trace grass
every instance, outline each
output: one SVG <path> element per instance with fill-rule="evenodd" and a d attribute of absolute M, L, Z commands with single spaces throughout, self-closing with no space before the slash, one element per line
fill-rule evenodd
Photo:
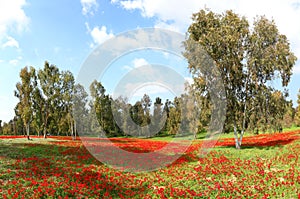
<path fill-rule="evenodd" d="M 178 159 L 168 166 L 154 171 L 134 173 L 117 170 L 96 160 L 85 148 L 79 140 L 74 141 L 67 138 L 53 138 L 43 139 L 35 138 L 31 141 L 22 138 L 8 139 L 0 139 L 0 198 L 7 198 L 55 198 L 64 197 L 75 198 L 181 198 L 288 198 L 298 198 L 300 193 L 300 163 L 298 157 L 300 150 L 299 130 L 294 132 L 251 137 L 245 137 L 243 150 L 236 150 L 227 136 L 221 136 L 220 142 L 213 148 L 207 156 L 199 158 L 199 148 L 203 140 L 203 136 L 196 142 Z M 117 138 L 114 142 L 116 146 L 129 151 L 135 150 L 152 151 L 164 146 L 164 143 L 172 140 L 171 136 L 148 139 Z M 116 153 L 108 158 L 117 161 L 123 158 Z M 98 147 L 105 149 L 105 142 L 100 142 Z M 155 164 L 157 160 L 151 160 L 149 164 Z M 108 148 L 100 153 L 111 152 Z M 167 152 L 163 155 L 167 157 L 172 155 Z M 175 138 L 179 140 L 184 138 Z"/>
<path fill-rule="evenodd" d="M 158 135 L 157 137 L 149 138 L 145 138 L 148 139 L 160 141 L 169 141 L 167 142 L 174 140 L 190 140 L 194 139 L 193 135 L 185 136 L 177 136 L 164 134 L 162 135 Z M 230 133 L 223 133 L 215 136 L 216 139 L 221 139 L 234 138 L 234 136 L 233 132 L 228 132 Z M 201 132 L 203 133 L 198 133 L 196 137 L 197 140 L 204 140 L 206 139 L 208 135 L 206 132 Z M 283 129 L 283 132 L 287 132 L 296 131 L 300 130 L 300 127 L 295 126 L 293 125 L 292 127 Z M 250 137 L 255 135 L 253 133 L 245 132 L 243 137 Z M 260 132 L 260 136 L 262 134 L 270 134 L 268 133 L 264 133 Z"/>

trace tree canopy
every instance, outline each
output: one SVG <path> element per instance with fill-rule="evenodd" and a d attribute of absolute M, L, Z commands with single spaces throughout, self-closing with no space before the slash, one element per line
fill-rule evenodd
<path fill-rule="evenodd" d="M 246 17 L 242 17 L 230 10 L 222 14 L 217 14 L 209 10 L 201 10 L 192 17 L 193 21 L 188 30 L 188 35 L 185 45 L 186 50 L 184 54 L 189 63 L 189 68 L 194 77 L 195 87 L 202 95 L 208 91 L 207 84 L 207 76 L 204 75 L 202 70 L 206 67 L 198 63 L 197 60 L 201 55 L 194 50 L 194 46 L 190 43 L 197 42 L 215 63 L 221 74 L 225 88 L 227 101 L 227 112 L 226 127 L 232 126 L 233 128 L 236 141 L 236 148 L 240 148 L 244 132 L 252 114 L 258 114 L 254 109 L 261 109 L 266 120 L 270 112 L 277 114 L 280 110 L 274 109 L 271 111 L 268 109 L 273 107 L 267 102 L 277 97 L 276 93 L 279 92 L 270 86 L 270 82 L 276 79 L 280 79 L 284 88 L 288 85 L 296 59 L 295 55 L 291 52 L 289 43 L 286 36 L 281 34 L 273 20 L 268 20 L 265 16 L 257 17 L 251 27 Z M 267 124 L 270 121 L 263 121 Z M 238 131 L 241 131 L 239 138 Z M 270 92 L 270 96 L 265 94 Z"/>

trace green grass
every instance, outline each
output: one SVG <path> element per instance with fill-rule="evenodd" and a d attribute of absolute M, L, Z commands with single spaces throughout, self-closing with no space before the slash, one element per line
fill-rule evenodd
<path fill-rule="evenodd" d="M 157 192 L 159 187 L 164 189 L 163 195 L 167 198 L 182 198 L 180 191 L 184 192 L 188 198 L 195 198 L 187 191 L 193 191 L 206 194 L 203 198 L 231 197 L 236 198 L 262 198 L 267 194 L 274 194 L 266 198 L 298 198 L 300 183 L 300 168 L 299 160 L 293 156 L 299 154 L 300 139 L 286 145 L 266 146 L 257 146 L 245 147 L 238 151 L 233 147 L 214 147 L 209 154 L 203 158 L 198 158 L 198 149 L 184 155 L 188 161 L 179 162 L 155 171 L 140 173 L 121 172 L 98 162 L 90 156 L 79 141 L 67 141 L 52 139 L 35 138 L 29 141 L 21 137 L 20 139 L 0 139 L 0 184 L 4 194 L 9 190 L 14 193 L 25 187 L 22 194 L 42 193 L 44 198 L 48 198 L 48 192 L 55 190 L 53 198 L 68 196 L 72 198 L 77 198 L 73 194 L 73 187 L 69 187 L 70 183 L 84 188 L 75 187 L 77 197 L 100 198 L 108 189 L 110 196 L 118 198 L 119 193 L 126 195 L 127 191 L 134 193 L 130 198 L 162 198 Z M 193 137 L 184 137 L 162 136 L 143 140 L 146 144 L 148 140 L 161 140 L 166 141 L 188 139 Z M 37 191 L 40 183 L 45 183 L 44 177 L 52 186 L 43 186 L 41 192 Z M 223 138 L 233 137 L 232 133 L 220 135 Z M 104 188 L 99 190 L 92 187 L 105 184 Z M 204 139 L 205 133 L 197 135 L 199 140 Z M 32 186 L 31 178 L 39 183 Z M 175 188 L 175 196 L 171 196 L 172 188 Z M 285 131 L 293 131 L 299 128 L 292 128 Z M 234 185 L 228 185 L 228 181 L 233 181 Z M 95 191 L 99 195 L 88 195 Z M 258 139 L 258 143 L 266 140 Z M 289 184 L 281 184 L 282 181 Z M 222 189 L 218 189 L 220 183 Z M 129 145 L 134 144 L 129 141 Z M 10 198 L 14 198 L 12 194 Z"/>
<path fill-rule="evenodd" d="M 300 130 L 300 127 L 298 127 L 294 125 L 293 126 L 289 128 L 285 128 L 284 127 L 283 132 L 287 132 L 292 131 Z"/>
<path fill-rule="evenodd" d="M 167 135 L 165 132 L 165 134 L 157 136 L 158 137 L 146 138 L 147 139 L 148 139 L 160 141 L 168 141 L 185 140 L 189 140 L 194 139 L 193 135 L 185 136 L 179 136 L 175 137 L 174 135 Z M 223 133 L 218 135 L 217 134 L 215 138 L 220 138 L 218 139 L 225 138 L 234 138 L 234 133 L 232 132 L 228 133 Z M 204 140 L 208 136 L 206 132 L 202 132 L 197 134 L 197 140 Z M 285 128 L 284 127 L 283 132 L 288 132 L 293 131 L 300 130 L 300 127 L 293 126 L 290 128 Z M 255 134 L 247 132 L 245 132 L 243 137 L 246 137 L 255 136 Z M 268 132 L 264 133 L 260 132 L 260 134 L 269 134 Z"/>

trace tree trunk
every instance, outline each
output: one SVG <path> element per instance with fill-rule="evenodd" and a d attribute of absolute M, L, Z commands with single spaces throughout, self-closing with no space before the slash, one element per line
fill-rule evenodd
<path fill-rule="evenodd" d="M 46 128 L 44 128 L 44 133 L 43 131 L 44 137 L 45 140 L 47 137 L 46 132 L 47 134 Z"/>
<path fill-rule="evenodd" d="M 234 120 L 234 131 L 235 143 L 236 149 L 240 149 L 241 148 L 240 141 L 238 135 L 236 122 Z"/>
<path fill-rule="evenodd" d="M 43 131 L 44 137 L 45 140 L 47 137 L 47 125 L 49 114 L 50 113 L 46 113 L 44 127 Z"/>
<path fill-rule="evenodd" d="M 246 100 L 245 98 L 244 110 L 243 117 L 242 128 L 239 140 L 239 147 L 241 147 L 242 143 L 243 136 L 245 131 L 246 118 L 246 114 L 247 108 Z"/>
<path fill-rule="evenodd" d="M 75 120 L 74 123 L 74 131 L 75 139 L 76 141 L 76 136 L 77 128 Z"/>
<path fill-rule="evenodd" d="M 30 128 L 30 124 L 28 123 L 26 127 L 26 129 L 27 139 L 30 140 L 29 134 Z"/>
<path fill-rule="evenodd" d="M 46 121 L 44 125 L 43 132 L 44 139 L 48 138 L 47 137 L 47 134 L 46 136 L 47 132 L 47 124 L 46 126 L 47 122 L 47 118 Z"/>
<path fill-rule="evenodd" d="M 74 131 L 74 127 L 71 119 L 70 124 L 71 134 L 73 141 L 75 138 Z"/>

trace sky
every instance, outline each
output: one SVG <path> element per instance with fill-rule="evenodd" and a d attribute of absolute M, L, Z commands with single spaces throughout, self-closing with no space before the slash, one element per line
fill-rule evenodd
<path fill-rule="evenodd" d="M 151 27 L 163 28 L 185 34 L 191 22 L 191 15 L 203 8 L 208 8 L 215 12 L 221 13 L 226 10 L 231 9 L 242 16 L 246 16 L 250 22 L 258 15 L 264 15 L 270 19 L 274 19 L 281 33 L 287 35 L 293 52 L 300 60 L 300 26 L 298 21 L 300 17 L 300 0 L 190 0 L 85 0 L 54 0 L 50 1 L 30 0 L 0 0 L 0 120 L 7 122 L 13 117 L 17 99 L 14 95 L 15 86 L 19 79 L 19 71 L 25 66 L 33 66 L 38 69 L 42 67 L 46 60 L 64 70 L 70 70 L 76 76 L 79 72 L 82 65 L 91 52 L 105 41 L 123 32 L 138 28 Z M 125 58 L 119 59 L 114 65 L 114 73 L 125 74 L 133 68 L 153 62 L 153 59 L 160 60 L 164 64 L 176 65 L 178 71 L 188 78 L 188 71 L 183 60 L 175 61 L 168 56 L 162 57 L 163 53 L 152 52 L 150 58 L 148 52 L 129 53 Z M 293 75 L 289 85 L 290 97 L 296 106 L 297 93 L 300 86 L 300 63 L 298 60 L 293 70 Z M 109 84 L 119 82 L 109 75 L 103 78 Z M 143 93 L 138 90 L 135 95 L 139 97 Z M 114 85 L 103 85 L 112 90 Z M 156 89 L 163 93 L 163 89 Z M 274 86 L 277 86 L 275 81 Z"/>

